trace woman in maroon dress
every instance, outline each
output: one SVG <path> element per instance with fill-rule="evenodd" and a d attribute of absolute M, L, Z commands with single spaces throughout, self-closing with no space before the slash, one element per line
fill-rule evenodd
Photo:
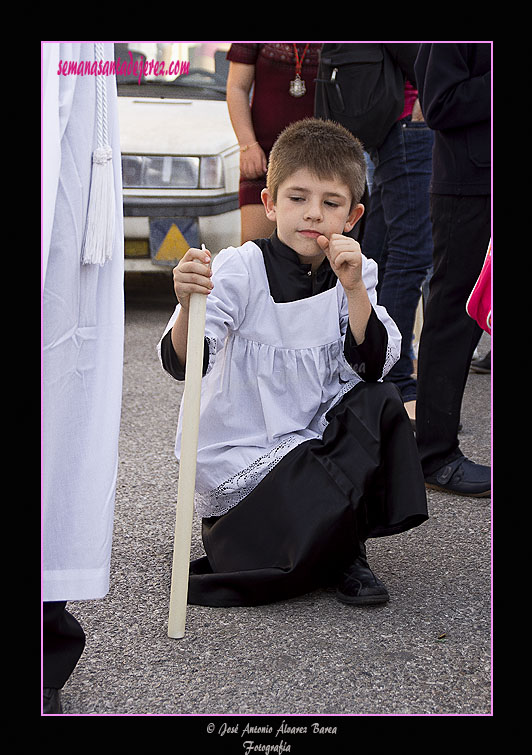
<path fill-rule="evenodd" d="M 227 100 L 230 118 L 241 150 L 240 173 L 241 242 L 270 236 L 276 226 L 266 218 L 260 195 L 266 183 L 267 161 L 272 145 L 279 134 L 289 123 L 314 115 L 315 80 L 317 75 L 320 49 L 322 45 L 298 42 L 261 44 L 233 43 L 227 54 L 230 66 L 227 88 Z"/>

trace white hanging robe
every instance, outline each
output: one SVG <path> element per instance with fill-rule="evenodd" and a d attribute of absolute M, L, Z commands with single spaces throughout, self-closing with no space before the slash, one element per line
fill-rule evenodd
<path fill-rule="evenodd" d="M 112 152 L 114 191 L 114 240 L 111 259 L 102 264 L 82 264 L 82 249 L 87 220 L 93 153 L 99 145 L 96 97 L 96 75 L 58 75 L 59 62 L 96 61 L 95 43 L 43 43 L 42 147 L 43 151 L 42 202 L 42 594 L 43 601 L 98 599 L 108 592 L 118 452 L 118 439 L 121 403 L 124 329 L 122 188 L 115 76 L 103 76 L 108 137 Z M 114 44 L 103 44 L 103 61 L 113 61 Z"/>

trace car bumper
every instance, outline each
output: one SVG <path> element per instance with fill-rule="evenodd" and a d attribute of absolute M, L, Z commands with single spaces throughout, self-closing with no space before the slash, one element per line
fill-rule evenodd
<path fill-rule="evenodd" d="M 153 197 L 139 197 L 123 196 L 124 217 L 202 217 L 222 214 L 239 208 L 238 192 L 230 195 L 206 197 L 198 201 L 197 197 L 173 197 L 169 198 Z"/>
<path fill-rule="evenodd" d="M 240 215 L 238 193 L 204 197 L 165 197 L 123 196 L 125 248 L 125 271 L 162 271 L 172 269 L 190 246 L 199 246 L 202 242 L 214 255 L 222 248 L 239 245 L 240 229 Z"/>

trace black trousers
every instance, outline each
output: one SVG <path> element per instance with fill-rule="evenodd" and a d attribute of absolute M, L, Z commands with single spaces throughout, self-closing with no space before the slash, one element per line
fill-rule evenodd
<path fill-rule="evenodd" d="M 458 438 L 461 405 L 472 356 L 482 334 L 480 327 L 466 313 L 466 303 L 481 270 L 486 254 L 491 233 L 491 196 L 467 196 L 431 195 L 431 216 L 433 227 L 434 263 L 418 354 L 417 400 L 416 411 L 416 436 L 424 474 L 429 475 L 445 464 L 461 456 Z"/>
<path fill-rule="evenodd" d="M 61 689 L 72 673 L 83 651 L 85 644 L 85 634 L 80 624 L 66 609 L 66 602 L 43 602 L 43 688 Z"/>
<path fill-rule="evenodd" d="M 188 599 L 193 604 L 216 606 L 257 605 L 289 598 L 338 581 L 341 571 L 357 556 L 360 541 L 367 538 L 395 534 L 419 525 L 428 518 L 425 486 L 413 432 L 398 390 L 393 383 L 359 383 L 328 414 L 329 422 L 322 439 L 309 440 L 292 449 L 266 476 L 246 498 L 224 515 L 203 520 L 203 540 L 207 557 L 191 563 Z"/>

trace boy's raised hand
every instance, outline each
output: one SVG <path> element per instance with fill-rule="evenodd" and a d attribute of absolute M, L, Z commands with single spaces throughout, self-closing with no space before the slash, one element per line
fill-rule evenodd
<path fill-rule="evenodd" d="M 331 234 L 330 240 L 324 235 L 317 237 L 317 242 L 328 258 L 332 269 L 339 279 L 343 287 L 346 292 L 353 291 L 359 286 L 362 280 L 362 255 L 360 246 L 356 240 L 350 237 L 339 234 Z"/>
<path fill-rule="evenodd" d="M 190 247 L 173 271 L 174 290 L 179 303 L 183 309 L 187 310 L 191 293 L 199 293 L 207 295 L 211 292 L 213 285 L 211 280 L 212 272 L 210 267 L 211 255 L 208 250 L 202 250 Z"/>

